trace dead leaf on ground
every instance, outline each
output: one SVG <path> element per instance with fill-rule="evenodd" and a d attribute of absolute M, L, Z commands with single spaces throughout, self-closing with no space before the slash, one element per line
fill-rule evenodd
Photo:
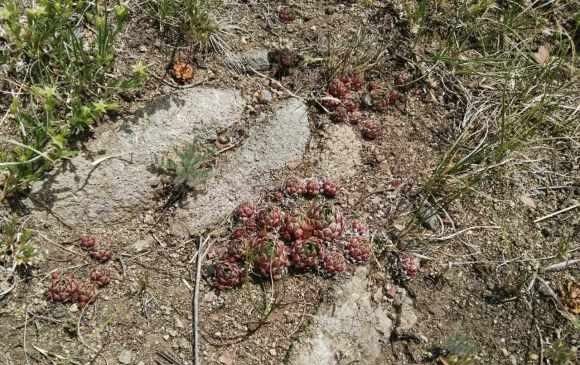
<path fill-rule="evenodd" d="M 573 314 L 578 315 L 580 314 L 580 284 L 577 282 L 572 280 L 567 282 L 565 286 L 561 292 L 562 302 L 568 311 Z"/>
<path fill-rule="evenodd" d="M 536 62 L 541 65 L 545 65 L 548 61 L 550 57 L 550 53 L 548 47 L 544 46 L 540 46 L 537 51 L 538 52 L 533 53 L 533 57 Z"/>

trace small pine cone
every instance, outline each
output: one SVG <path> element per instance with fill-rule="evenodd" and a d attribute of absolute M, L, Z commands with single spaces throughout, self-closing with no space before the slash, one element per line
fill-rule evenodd
<path fill-rule="evenodd" d="M 371 247 L 368 241 L 359 237 L 353 237 L 345 244 L 345 251 L 350 259 L 355 263 L 362 264 L 367 263 L 370 257 L 371 253 Z"/>
<path fill-rule="evenodd" d="M 303 180 L 296 177 L 291 177 L 286 180 L 284 189 L 287 195 L 293 196 L 298 195 L 303 193 L 305 188 L 305 185 Z"/>
<path fill-rule="evenodd" d="M 247 276 L 246 271 L 240 263 L 227 260 L 217 262 L 214 267 L 215 269 L 212 284 L 216 289 L 223 290 L 233 288 L 241 285 L 245 280 Z"/>
<path fill-rule="evenodd" d="M 286 246 L 283 242 L 270 239 L 263 242 L 255 261 L 254 264 L 260 275 L 265 278 L 280 279 L 286 272 L 289 265 L 288 250 Z"/>
<path fill-rule="evenodd" d="M 382 129 L 380 125 L 376 122 L 371 120 L 370 120 L 363 122 L 361 125 L 361 132 L 363 137 L 368 140 L 373 140 L 377 138 L 382 135 Z"/>
<path fill-rule="evenodd" d="M 90 252 L 90 256 L 94 259 L 101 263 L 104 263 L 108 261 L 112 258 L 112 253 L 110 250 L 106 250 L 102 249 L 104 250 L 99 250 Z"/>
<path fill-rule="evenodd" d="M 336 197 L 338 188 L 335 182 L 329 179 L 325 179 L 322 185 L 322 191 L 324 195 L 328 198 L 332 198 Z"/>
<path fill-rule="evenodd" d="M 94 269 L 90 274 L 90 280 L 94 282 L 97 286 L 98 287 L 103 287 L 109 284 L 111 280 L 110 274 L 109 274 L 108 270 L 102 269 Z"/>
<path fill-rule="evenodd" d="M 236 210 L 236 214 L 237 218 L 243 221 L 244 221 L 253 217 L 255 217 L 254 216 L 256 212 L 256 208 L 254 204 L 249 202 L 245 202 L 241 204 L 240 204 Z"/>
<path fill-rule="evenodd" d="M 177 62 L 173 64 L 173 65 L 170 71 L 171 74 L 177 83 L 183 84 L 192 80 L 194 72 L 192 65 L 188 63 L 181 62 Z"/>
<path fill-rule="evenodd" d="M 326 273 L 331 274 L 331 275 L 344 272 L 347 268 L 347 262 L 343 254 L 337 251 L 326 251 L 323 256 L 321 263 L 322 267 Z"/>
<path fill-rule="evenodd" d="M 319 182 L 315 179 L 312 179 L 308 180 L 305 186 L 305 195 L 310 196 L 308 197 L 313 197 L 319 194 L 320 190 L 320 186 Z"/>
<path fill-rule="evenodd" d="M 80 244 L 83 249 L 90 251 L 94 250 L 96 247 L 97 242 L 96 241 L 95 237 L 91 236 L 81 236 L 80 239 Z"/>
<path fill-rule="evenodd" d="M 322 246 L 319 240 L 313 238 L 306 240 L 298 240 L 293 243 L 290 250 L 290 260 L 293 267 L 299 270 L 306 270 L 317 267 L 319 263 L 322 250 Z"/>
<path fill-rule="evenodd" d="M 335 123 L 346 123 L 350 121 L 350 119 L 349 114 L 347 110 L 344 106 L 340 106 L 336 108 L 336 109 L 331 115 L 331 120 Z"/>
<path fill-rule="evenodd" d="M 406 280 L 412 279 L 416 277 L 418 273 L 419 269 L 420 263 L 418 258 L 414 256 L 406 254 L 399 254 L 399 260 L 401 275 L 401 279 Z"/>
<path fill-rule="evenodd" d="M 340 99 L 344 99 L 349 95 L 349 91 L 346 85 L 339 79 L 335 79 L 330 82 L 330 83 L 328 87 L 328 93 L 335 97 L 339 98 Z"/>
<path fill-rule="evenodd" d="M 271 231 L 276 230 L 280 227 L 283 221 L 283 212 L 279 208 L 275 207 L 273 208 L 269 208 L 263 209 L 258 212 L 257 221 L 258 226 L 263 230 L 267 231 Z"/>

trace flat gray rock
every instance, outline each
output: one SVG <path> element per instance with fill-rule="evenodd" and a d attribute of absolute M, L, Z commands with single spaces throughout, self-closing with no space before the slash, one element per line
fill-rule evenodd
<path fill-rule="evenodd" d="M 288 162 L 301 160 L 310 138 L 310 130 L 306 105 L 298 99 L 289 99 L 279 103 L 275 108 L 272 116 L 265 122 L 255 126 L 250 129 L 248 138 L 227 162 L 213 172 L 206 185 L 208 189 L 202 194 L 189 200 L 183 208 L 177 211 L 173 231 L 179 234 L 186 234 L 196 232 L 216 222 L 221 218 L 232 212 L 237 205 L 244 201 L 252 200 L 263 187 L 267 187 L 271 183 L 270 172 L 284 168 Z"/>
<path fill-rule="evenodd" d="M 162 97 L 140 112 L 131 120 L 124 121 L 121 125 L 105 125 L 96 130 L 96 138 L 88 143 L 84 152 L 71 160 L 60 169 L 54 171 L 42 181 L 34 185 L 27 204 L 30 209 L 46 218 L 54 214 L 68 224 L 91 223 L 105 223 L 124 219 L 134 213 L 136 207 L 140 210 L 150 208 L 153 191 L 151 182 L 159 179 L 150 169 L 158 160 L 160 156 L 196 138 L 202 140 L 215 136 L 219 130 L 227 128 L 241 119 L 244 103 L 239 91 L 204 88 L 194 88 L 173 96 Z M 52 214 L 47 214 L 46 207 L 51 209 Z"/>
<path fill-rule="evenodd" d="M 372 304 L 371 295 L 367 288 L 368 282 L 367 278 L 368 268 L 358 268 L 352 278 L 338 287 L 335 300 L 321 305 L 317 314 L 313 317 L 310 329 L 294 343 L 289 353 L 288 364 L 295 365 L 336 364 L 339 358 L 341 364 L 363 364 L 367 365 L 382 363 L 380 360 L 383 349 L 389 342 L 390 335 L 393 330 L 393 324 L 383 307 Z"/>
<path fill-rule="evenodd" d="M 260 71 L 264 71 L 269 70 L 271 66 L 268 55 L 269 51 L 266 49 L 256 49 L 232 56 L 225 62 L 232 67 L 240 71 L 249 72 L 253 70 Z"/>

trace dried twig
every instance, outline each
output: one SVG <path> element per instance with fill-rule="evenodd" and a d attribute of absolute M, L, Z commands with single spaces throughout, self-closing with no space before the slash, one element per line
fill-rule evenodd
<path fill-rule="evenodd" d="M 451 239 L 459 235 L 472 230 L 479 229 L 499 229 L 502 227 L 498 226 L 474 226 L 456 232 L 450 235 L 442 237 L 435 237 L 429 238 L 430 240 L 437 241 L 443 241 Z"/>
<path fill-rule="evenodd" d="M 24 334 L 23 332 L 23 349 L 25 357 L 26 363 L 29 365 L 30 365 L 30 363 L 27 351 L 27 333 L 28 313 L 28 308 L 26 308 L 25 311 Z"/>
<path fill-rule="evenodd" d="M 194 287 L 194 293 L 192 299 L 193 320 L 192 331 L 192 345 L 194 358 L 192 363 L 195 365 L 201 365 L 201 360 L 199 354 L 200 341 L 199 340 L 199 294 L 201 278 L 201 272 L 202 264 L 206 254 L 209 250 L 209 244 L 207 248 L 205 248 L 211 236 L 209 234 L 203 242 L 200 236 L 200 242 L 197 253 Z"/>
<path fill-rule="evenodd" d="M 576 264 L 580 263 L 580 259 L 572 259 L 550 265 L 544 268 L 543 269 L 542 271 L 546 272 L 557 271 L 561 271 L 566 269 L 571 266 L 575 266 Z"/>
<path fill-rule="evenodd" d="M 540 222 L 556 216 L 558 215 L 566 212 L 580 207 L 580 203 L 577 203 L 573 205 L 563 209 L 557 211 L 547 215 L 534 220 L 534 223 L 538 223 Z"/>
<path fill-rule="evenodd" d="M 281 89 L 285 91 L 291 96 L 301 100 L 304 100 L 304 98 L 300 97 L 284 86 L 278 81 L 258 71 L 251 67 L 248 68 L 255 74 L 270 81 L 271 82 Z"/>
<path fill-rule="evenodd" d="M 81 334 L 80 328 L 82 319 L 84 314 L 89 306 L 87 303 L 82 309 L 80 313 L 79 318 L 77 322 L 77 336 L 82 345 L 93 352 L 98 355 L 100 352 L 87 344 L 84 340 Z M 98 292 L 93 298 L 94 301 L 98 295 Z"/>

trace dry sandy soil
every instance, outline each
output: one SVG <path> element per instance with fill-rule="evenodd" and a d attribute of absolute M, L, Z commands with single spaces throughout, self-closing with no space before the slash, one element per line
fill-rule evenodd
<path fill-rule="evenodd" d="M 202 57 L 184 46 L 175 54 L 155 22 L 135 5 L 131 11 L 133 20 L 119 44 L 120 68 L 133 59 L 145 59 L 155 76 L 125 109 L 126 116 L 157 97 L 178 92 L 166 69 L 174 57 L 193 63 L 195 71 L 193 83 L 207 87 L 240 89 L 246 104 L 241 121 L 225 132 L 242 145 L 247 130 L 258 123 L 256 117 L 271 110 L 271 104 L 289 97 L 288 89 L 307 102 L 311 136 L 304 158 L 272 173 L 270 186 L 261 186 L 255 201 L 266 201 L 288 176 L 309 177 L 331 175 L 341 187 L 335 203 L 350 217 L 357 217 L 369 226 L 375 250 L 368 266 L 367 289 L 374 303 L 396 313 L 397 304 L 389 294 L 390 287 L 402 287 L 412 300 L 416 317 L 410 329 L 393 332 L 382 345 L 381 355 L 368 364 L 557 364 L 551 354 L 559 340 L 569 348 L 577 348 L 579 338 L 567 290 L 577 283 L 578 266 L 559 270 L 544 270 L 551 265 L 579 257 L 580 221 L 577 208 L 535 223 L 536 219 L 578 203 L 580 199 L 579 140 L 563 141 L 559 148 L 524 150 L 520 156 L 494 169 L 499 178 L 485 177 L 467 198 L 457 199 L 423 225 L 415 217 L 424 200 L 420 183 L 428 178 L 453 139 L 452 127 L 463 115 L 457 101 L 435 82 L 418 76 L 421 50 L 397 5 L 364 6 L 350 1 L 249 1 L 236 1 L 223 6 L 217 18 L 232 26 L 224 36 L 234 55 L 257 49 L 290 49 L 300 60 L 281 76 L 277 64 L 259 74 L 236 72 L 223 63 L 223 57 L 211 53 Z M 189 235 L 174 229 L 171 223 L 179 204 L 164 207 L 166 195 L 134 209 L 122 222 L 74 226 L 44 222 L 18 212 L 32 228 L 43 257 L 35 266 L 19 274 L 14 289 L 0 300 L 0 364 L 165 364 L 192 363 L 192 276 L 198 242 L 211 232 L 217 247 L 226 243 L 230 219 Z M 311 321 L 321 303 L 332 302 L 334 290 L 350 280 L 353 270 L 329 279 L 315 273 L 290 275 L 273 283 L 252 280 L 234 290 L 216 291 L 205 279 L 200 283 L 202 354 L 205 364 L 278 364 L 290 362 L 288 354 L 295 342 L 312 334 Z M 378 49 L 385 50 L 378 64 L 366 66 L 365 85 L 375 83 L 400 91 L 401 99 L 382 110 L 363 110 L 363 119 L 377 121 L 382 133 L 373 141 L 362 137 L 360 124 L 334 123 L 319 103 L 331 78 L 322 59 L 328 56 L 328 44 L 346 48 L 357 29 L 365 36 L 357 54 Z M 83 308 L 48 301 L 46 295 L 51 273 L 56 270 L 84 277 L 96 266 L 105 266 L 112 274 L 112 283 L 99 291 L 95 302 Z M 78 244 L 81 235 L 91 235 L 109 244 L 114 258 L 102 265 L 97 265 Z M 398 258 L 403 253 L 413 255 L 421 261 L 418 274 L 410 280 L 400 280 Z M 279 19 L 280 6 L 288 6 L 295 18 L 286 24 Z M 236 152 L 236 146 L 220 155 L 216 167 Z M 404 76 L 419 80 L 404 86 L 396 86 Z M 470 355 L 455 363 L 449 353 Z M 347 364 L 337 354 L 335 364 Z"/>

